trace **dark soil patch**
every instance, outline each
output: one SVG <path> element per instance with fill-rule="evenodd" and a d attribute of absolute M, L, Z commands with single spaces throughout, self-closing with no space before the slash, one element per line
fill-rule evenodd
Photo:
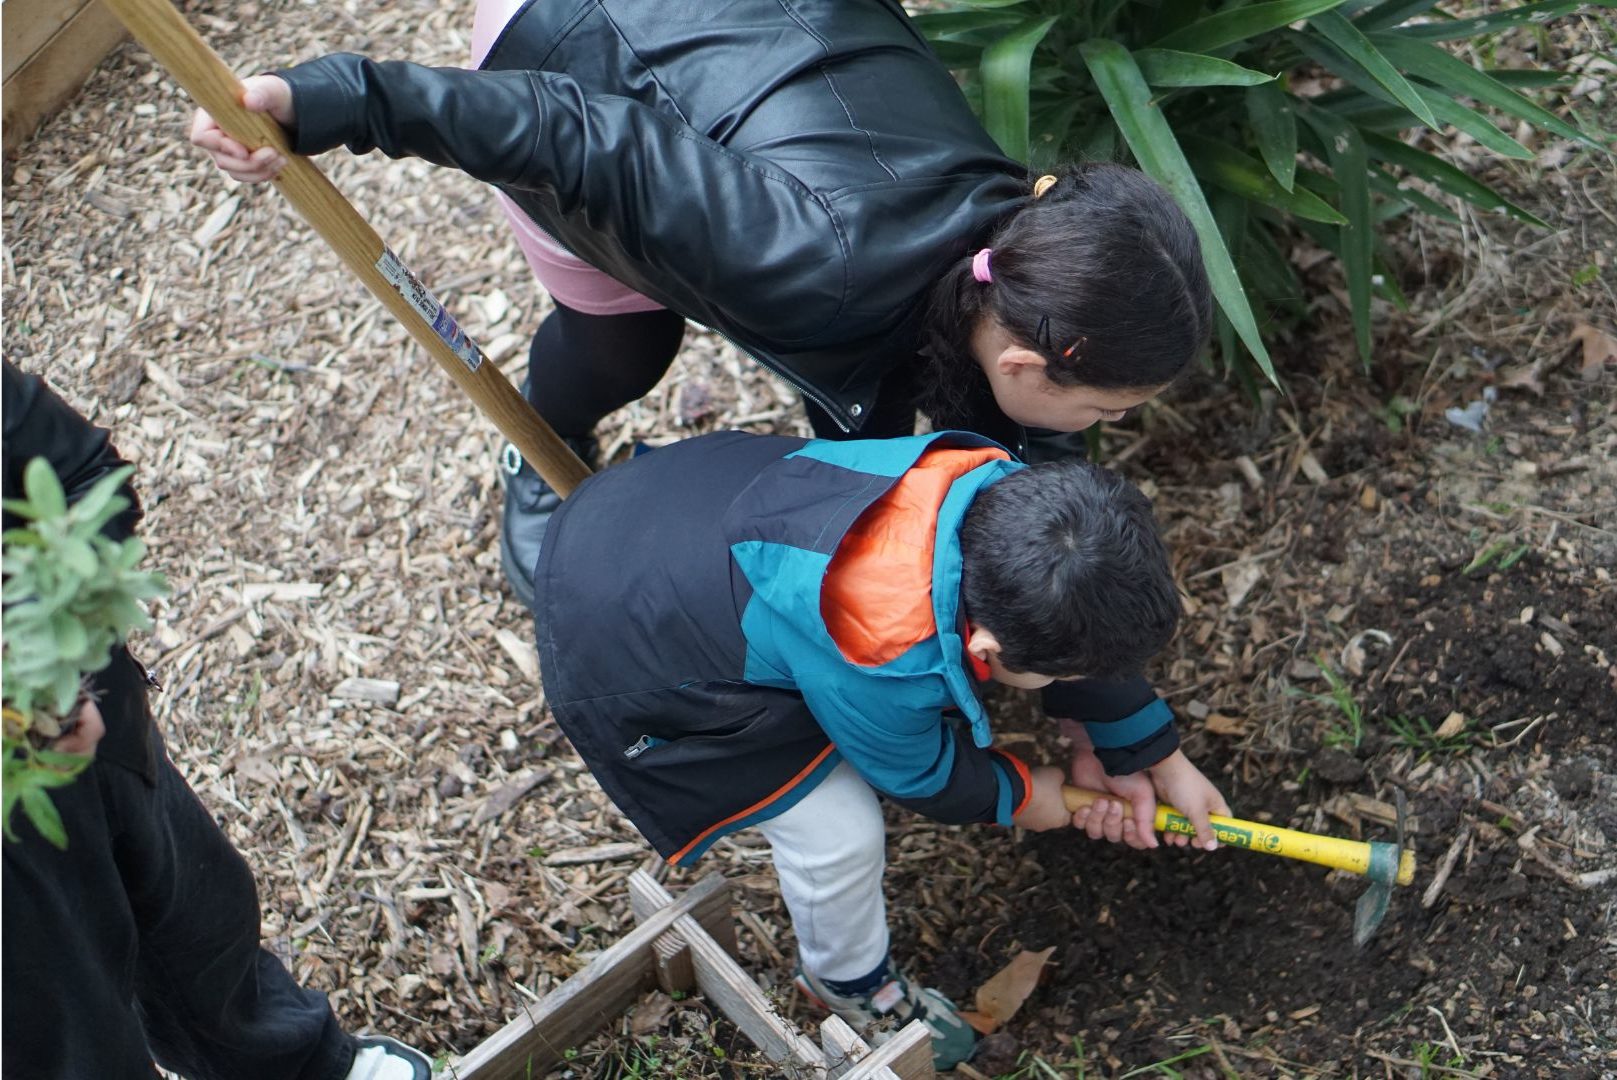
<path fill-rule="evenodd" d="M 1609 1076 L 1617 1073 L 1612 885 L 1597 874 L 1617 862 L 1617 592 L 1606 566 L 1610 537 L 1597 526 L 1564 532 L 1490 522 L 1482 530 L 1450 516 L 1472 487 L 1506 482 L 1518 460 L 1558 459 L 1581 448 L 1516 422 L 1518 459 L 1496 462 L 1441 430 L 1399 439 L 1401 473 L 1371 473 L 1366 465 L 1389 452 L 1387 430 L 1371 418 L 1338 418 L 1336 435 L 1317 455 L 1332 478 L 1316 496 L 1295 489 L 1283 500 L 1241 490 L 1239 508 L 1206 563 L 1220 566 L 1285 525 L 1291 545 L 1262 604 L 1205 628 L 1220 589 L 1191 589 L 1203 605 L 1180 637 L 1203 642 L 1196 669 L 1224 654 L 1248 685 L 1203 690 L 1218 711 L 1270 719 L 1261 738 L 1212 738 L 1187 720 L 1187 750 L 1245 815 L 1318 832 L 1391 840 L 1391 829 L 1351 801 L 1387 804 L 1395 787 L 1407 794 L 1420 866 L 1415 886 L 1399 890 L 1379 934 L 1362 950 L 1352 944 L 1352 914 L 1363 880 L 1246 852 L 1132 852 L 1067 834 L 1031 835 L 989 918 L 946 934 L 925 971 L 940 988 L 964 1001 L 1019 950 L 1055 947 L 1046 983 L 974 1064 L 984 1075 L 1017 1075 L 1035 1053 L 1048 1064 L 1082 1056 L 1125 1072 L 1201 1049 L 1171 1067 L 1269 1075 L 1331 1075 L 1440 1065 L 1493 1076 Z M 1232 472 L 1217 456 L 1249 452 L 1233 432 L 1200 461 L 1172 442 L 1145 467 L 1176 495 L 1217 489 Z M 1320 661 L 1343 683 L 1360 720 L 1310 696 L 1326 693 Z M 1264 655 L 1261 622 L 1299 621 L 1297 641 Z M 1564 505 L 1587 478 L 1569 474 L 1564 485 L 1542 484 L 1529 496 L 1543 506 Z M 1431 907 L 1421 901 L 1451 843 L 1468 836 Z M 1190 509 L 1169 531 L 1207 529 L 1213 516 Z M 1454 734 L 1436 735 L 1453 713 Z M 1469 568 L 1491 546 L 1489 565 Z"/>

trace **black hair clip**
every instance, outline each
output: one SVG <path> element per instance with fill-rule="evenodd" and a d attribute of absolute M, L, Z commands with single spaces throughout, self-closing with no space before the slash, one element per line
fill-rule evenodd
<path fill-rule="evenodd" d="M 1053 347 L 1051 341 L 1049 330 L 1049 320 L 1047 315 L 1042 315 L 1035 334 L 1036 343 L 1045 350 L 1049 350 Z"/>

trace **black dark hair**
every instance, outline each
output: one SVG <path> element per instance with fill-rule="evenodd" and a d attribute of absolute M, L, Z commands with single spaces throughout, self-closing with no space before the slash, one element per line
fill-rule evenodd
<path fill-rule="evenodd" d="M 960 535 L 963 564 L 962 592 L 967 618 L 999 639 L 1001 663 L 1010 670 L 1062 677 L 1113 678 L 1135 674 L 1171 639 L 1183 610 L 1166 551 L 1156 528 L 1149 500 L 1135 487 L 1108 469 L 1074 460 L 1040 464 L 1011 474 L 981 490 L 964 518 Z"/>
<path fill-rule="evenodd" d="M 932 365 L 919 406 L 938 426 L 957 426 L 970 414 L 968 403 L 989 389 L 969 343 L 982 314 L 990 314 L 1023 345 L 1046 358 L 1046 375 L 1058 385 L 1137 390 L 1154 389 L 1173 381 L 1206 345 L 1212 328 L 1212 299 L 1194 227 L 1166 190 L 1139 170 L 1111 163 L 1088 163 L 1067 168 L 1040 198 L 1029 197 L 978 245 L 991 248 L 989 284 L 975 280 L 971 263 L 977 248 L 962 251 L 931 290 L 922 338 Z"/>

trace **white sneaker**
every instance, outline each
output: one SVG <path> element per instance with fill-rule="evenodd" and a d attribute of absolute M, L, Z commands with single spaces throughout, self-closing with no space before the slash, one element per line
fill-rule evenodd
<path fill-rule="evenodd" d="M 422 1053 L 392 1038 L 378 1035 L 355 1037 L 358 1048 L 346 1080 L 431 1080 L 432 1069 L 430 1060 Z"/>

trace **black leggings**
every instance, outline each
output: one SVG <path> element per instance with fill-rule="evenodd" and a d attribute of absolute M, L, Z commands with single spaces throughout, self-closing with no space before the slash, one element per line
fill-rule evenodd
<path fill-rule="evenodd" d="M 667 372 L 683 341 L 684 318 L 671 310 L 592 316 L 557 303 L 536 332 L 530 350 L 528 401 L 560 436 L 586 438 L 606 415 L 647 395 Z M 843 432 L 824 410 L 805 398 L 808 416 L 816 436 L 831 439 L 888 437 L 913 434 L 915 423 L 914 392 L 908 372 L 896 372 L 884 380 L 880 395 L 863 429 L 855 436 Z"/>
<path fill-rule="evenodd" d="M 684 317 L 666 309 L 614 315 L 589 315 L 556 303 L 554 311 L 543 320 L 530 347 L 528 399 L 538 413 L 563 437 L 588 437 L 604 416 L 647 395 L 667 372 L 683 341 Z"/>

